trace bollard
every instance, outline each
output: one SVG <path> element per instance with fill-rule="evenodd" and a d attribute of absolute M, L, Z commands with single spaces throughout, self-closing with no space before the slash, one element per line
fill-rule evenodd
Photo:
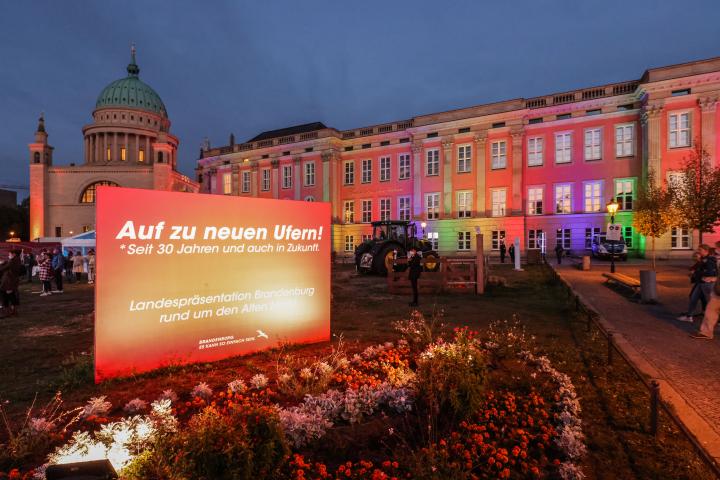
<path fill-rule="evenodd" d="M 651 403 L 650 408 L 650 429 L 653 436 L 658 436 L 658 415 L 660 396 L 660 386 L 658 381 L 653 379 L 650 383 L 650 399 Z"/>
<path fill-rule="evenodd" d="M 613 336 L 615 335 L 611 332 L 608 332 L 607 337 L 607 365 L 611 365 L 613 361 L 614 349 Z"/>

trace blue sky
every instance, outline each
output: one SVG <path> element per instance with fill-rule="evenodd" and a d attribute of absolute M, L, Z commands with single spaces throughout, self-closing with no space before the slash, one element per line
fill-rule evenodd
<path fill-rule="evenodd" d="M 191 176 L 202 139 L 207 135 L 213 145 L 226 144 L 232 131 L 239 143 L 263 131 L 317 120 L 343 130 L 417 115 L 518 97 L 527 97 L 640 77 L 645 69 L 720 55 L 720 0 L 590 2 L 574 0 L 496 1 L 272 1 L 108 1 L 50 0 L 3 3 L 0 23 L 0 183 L 27 184 L 27 144 L 32 141 L 39 111 L 44 111 L 56 164 L 82 163 L 82 126 L 88 123 L 98 95 L 105 85 L 126 75 L 130 43 L 136 42 L 142 79 L 160 93 L 172 121 L 171 131 L 180 138 L 180 170 Z"/>

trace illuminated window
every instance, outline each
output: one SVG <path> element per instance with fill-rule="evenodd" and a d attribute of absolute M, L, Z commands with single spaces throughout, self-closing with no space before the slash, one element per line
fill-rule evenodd
<path fill-rule="evenodd" d="M 304 186 L 315 186 L 315 162 L 306 162 L 304 165 Z"/>
<path fill-rule="evenodd" d="M 91 231 L 91 226 L 89 225 L 83 225 L 81 228 L 82 233 L 85 233 Z"/>
<path fill-rule="evenodd" d="M 380 220 L 390 220 L 391 214 L 391 198 L 380 198 Z"/>
<path fill-rule="evenodd" d="M 231 194 L 232 192 L 232 174 L 230 173 L 224 173 L 222 177 L 223 185 L 223 194 Z"/>
<path fill-rule="evenodd" d="M 440 193 L 431 193 L 425 195 L 426 203 L 426 219 L 438 219 L 439 217 Z"/>
<path fill-rule="evenodd" d="M 674 227 L 671 230 L 671 249 L 691 249 L 691 240 L 690 231 L 688 228 Z"/>
<path fill-rule="evenodd" d="M 595 128 L 591 129 L 586 129 L 584 133 L 584 157 L 586 161 L 593 160 L 600 160 L 602 157 L 602 130 L 599 128 Z"/>
<path fill-rule="evenodd" d="M 491 232 L 491 249 L 496 251 L 500 249 L 500 245 L 505 241 L 505 230 L 495 230 Z"/>
<path fill-rule="evenodd" d="M 491 196 L 492 216 L 496 217 L 505 216 L 506 208 L 506 201 L 507 197 L 505 188 L 501 188 L 497 189 L 491 189 Z"/>
<path fill-rule="evenodd" d="M 568 214 L 572 212 L 572 189 L 571 184 L 559 184 L 555 186 L 555 202 L 556 204 L 555 213 L 560 214 Z"/>
<path fill-rule="evenodd" d="M 544 235 L 542 229 L 529 229 L 528 232 L 528 244 L 527 249 L 541 249 Z"/>
<path fill-rule="evenodd" d="M 385 156 L 380 158 L 380 181 L 389 181 L 391 177 L 391 156 Z"/>
<path fill-rule="evenodd" d="M 111 160 L 111 148 L 107 148 L 106 153 L 106 160 L 109 161 Z"/>
<path fill-rule="evenodd" d="M 244 193 L 248 193 L 250 192 L 251 184 L 251 172 L 249 171 L 243 171 L 242 174 L 242 192 Z"/>
<path fill-rule="evenodd" d="M 571 247 L 571 229 L 556 229 L 556 245 L 561 245 L 565 250 L 569 250 Z"/>
<path fill-rule="evenodd" d="M 126 148 L 122 147 L 120 150 L 120 157 L 122 161 L 126 161 Z"/>
<path fill-rule="evenodd" d="M 354 244 L 354 236 L 352 235 L 346 235 L 345 237 L 344 248 L 345 252 L 354 252 L 355 245 Z"/>
<path fill-rule="evenodd" d="M 634 126 L 631 124 L 627 125 L 618 125 L 615 127 L 616 141 L 616 157 L 632 156 L 634 152 L 633 150 L 634 142 Z"/>
<path fill-rule="evenodd" d="M 628 211 L 633 209 L 633 201 L 634 179 L 616 179 L 615 184 L 616 200 L 619 205 L 618 210 Z"/>
<path fill-rule="evenodd" d="M 596 212 L 600 212 L 603 207 L 602 202 L 602 181 L 589 181 L 584 183 L 584 209 L 586 213 Z"/>
<path fill-rule="evenodd" d="M 491 163 L 491 169 L 501 169 L 506 168 L 507 164 L 506 147 L 506 141 L 497 141 L 491 143 L 491 152 L 492 156 Z"/>
<path fill-rule="evenodd" d="M 434 176 L 439 174 L 439 150 L 435 149 L 426 151 L 426 176 Z"/>
<path fill-rule="evenodd" d="M 473 191 L 457 191 L 457 206 L 458 218 L 469 218 L 472 216 L 473 196 Z"/>
<path fill-rule="evenodd" d="M 471 171 L 471 158 L 472 152 L 471 145 L 462 145 L 458 147 L 457 173 L 466 173 Z"/>
<path fill-rule="evenodd" d="M 410 196 L 402 196 L 398 198 L 398 220 L 410 220 Z"/>
<path fill-rule="evenodd" d="M 528 215 L 543 215 L 543 199 L 544 193 L 542 187 L 532 187 L 528 189 Z"/>
<path fill-rule="evenodd" d="M 282 186 L 283 189 L 288 189 L 292 187 L 292 165 L 284 165 L 282 168 L 282 179 L 283 177 Z"/>
<path fill-rule="evenodd" d="M 398 156 L 399 172 L 399 179 L 406 179 L 410 178 L 411 169 L 410 164 L 410 154 L 401 154 Z"/>
<path fill-rule="evenodd" d="M 559 164 L 566 163 L 570 163 L 572 159 L 571 153 L 572 145 L 572 138 L 571 133 L 560 133 L 555 135 L 555 162 Z"/>
<path fill-rule="evenodd" d="M 354 184 L 354 161 L 344 161 L 344 185 L 350 185 Z"/>
<path fill-rule="evenodd" d="M 361 209 L 361 213 L 362 223 L 370 223 L 372 220 L 372 200 L 362 200 Z"/>
<path fill-rule="evenodd" d="M 80 203 L 95 203 L 96 199 L 96 188 L 99 186 L 112 186 L 116 187 L 119 186 L 117 183 L 109 181 L 98 181 L 87 186 L 83 192 L 80 199 Z"/>
<path fill-rule="evenodd" d="M 458 233 L 458 245 L 457 249 L 460 251 L 467 251 L 471 250 L 471 235 L 469 231 L 462 231 Z"/>
<path fill-rule="evenodd" d="M 343 215 L 345 223 L 354 223 L 354 201 L 350 200 L 344 201 Z"/>
<path fill-rule="evenodd" d="M 600 227 L 591 227 L 589 228 L 585 228 L 585 249 L 592 249 L 592 242 L 593 238 L 600 235 Z"/>
<path fill-rule="evenodd" d="M 366 159 L 362 160 L 361 169 L 361 183 L 370 183 L 372 180 L 372 159 Z"/>
<path fill-rule="evenodd" d="M 670 148 L 687 147 L 691 145 L 691 137 L 690 114 L 689 112 L 669 114 L 669 144 Z"/>
<path fill-rule="evenodd" d="M 436 251 L 438 250 L 439 246 L 439 232 L 428 232 L 427 234 L 427 238 L 430 242 L 431 244 L 431 248 Z"/>
<path fill-rule="evenodd" d="M 138 161 L 140 162 L 144 162 L 145 160 L 145 153 L 143 149 L 140 149 L 138 153 Z"/>
<path fill-rule="evenodd" d="M 543 137 L 537 137 L 528 139 L 528 166 L 541 166 L 543 163 Z"/>

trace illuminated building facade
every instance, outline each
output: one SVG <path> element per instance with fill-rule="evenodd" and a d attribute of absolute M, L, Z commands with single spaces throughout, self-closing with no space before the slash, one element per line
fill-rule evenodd
<path fill-rule="evenodd" d="M 640 79 L 526 99 L 522 98 L 421 116 L 396 122 L 343 131 L 315 123 L 266 132 L 244 143 L 202 148 L 196 174 L 202 192 L 232 195 L 331 202 L 333 215 L 333 248 L 339 255 L 348 254 L 371 232 L 370 221 L 384 219 L 406 219 L 426 223 L 425 235 L 436 243 L 441 255 L 474 251 L 473 233 L 479 228 L 484 235 L 485 250 L 498 250 L 500 238 L 520 239 L 522 250 L 539 248 L 542 237 L 550 251 L 559 243 L 578 255 L 589 250 L 592 236 L 605 231 L 608 220 L 606 205 L 613 197 L 620 205 L 616 220 L 622 224 L 630 255 L 644 253 L 645 239 L 632 228 L 633 202 L 649 168 L 658 173 L 660 181 L 671 181 L 699 141 L 717 164 L 720 136 L 717 103 L 720 93 L 720 57 L 696 62 L 646 70 Z M 686 255 L 697 243 L 697 233 L 674 227 L 671 232 L 657 242 L 658 253 L 665 256 Z M 706 234 L 703 240 L 716 241 L 720 236 Z"/>
<path fill-rule="evenodd" d="M 96 103 L 92 123 L 83 127 L 84 141 L 84 158 L 82 164 L 53 165 L 53 147 L 49 144 L 44 119 L 41 115 L 33 144 L 29 144 L 30 180 L 30 239 L 64 237 L 95 229 L 95 190 L 98 185 L 114 185 L 137 188 L 196 192 L 199 185 L 176 171 L 178 139 L 170 133 L 170 122 L 163 102 L 155 91 L 139 79 L 139 70 L 133 49 L 127 77 L 112 82 L 101 92 Z"/>

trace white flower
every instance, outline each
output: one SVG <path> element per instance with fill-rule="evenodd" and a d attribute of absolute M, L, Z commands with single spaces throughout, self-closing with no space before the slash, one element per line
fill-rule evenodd
<path fill-rule="evenodd" d="M 29 429 L 34 433 L 46 433 L 54 430 L 55 426 L 53 422 L 47 420 L 43 417 L 39 418 L 31 418 L 28 424 Z"/>
<path fill-rule="evenodd" d="M 320 373 L 322 376 L 326 376 L 332 373 L 334 369 L 326 362 L 319 362 L 317 365 L 317 369 Z"/>
<path fill-rule="evenodd" d="M 175 392 L 171 389 L 167 389 L 162 392 L 158 399 L 161 400 L 166 400 L 164 399 L 170 400 L 171 403 L 174 403 L 178 401 L 178 397 Z"/>
<path fill-rule="evenodd" d="M 247 386 L 243 380 L 241 379 L 237 379 L 228 383 L 228 389 L 233 393 L 242 393 L 246 391 L 247 390 Z"/>
<path fill-rule="evenodd" d="M 293 377 L 289 374 L 287 373 L 283 373 L 279 375 L 277 380 L 279 384 L 285 384 L 289 382 L 292 378 Z"/>
<path fill-rule="evenodd" d="M 191 394 L 193 398 L 198 397 L 207 400 L 212 396 L 213 392 L 212 390 L 206 382 L 201 382 L 195 386 L 192 391 Z"/>
<path fill-rule="evenodd" d="M 131 414 L 137 413 L 142 411 L 147 408 L 147 402 L 138 398 L 134 398 L 125 405 L 123 409 L 127 412 Z"/>
<path fill-rule="evenodd" d="M 313 377 L 312 371 L 308 367 L 301 369 L 299 373 L 300 378 L 307 381 Z"/>
<path fill-rule="evenodd" d="M 268 379 L 265 375 L 261 374 L 256 374 L 251 378 L 250 383 L 251 386 L 256 389 L 261 389 L 265 387 L 268 383 Z"/>
<path fill-rule="evenodd" d="M 107 414 L 112 406 L 110 402 L 106 401 L 106 396 L 100 396 L 98 397 L 93 397 L 88 401 L 83 410 L 82 417 L 87 418 L 91 416 L 101 416 Z"/>

